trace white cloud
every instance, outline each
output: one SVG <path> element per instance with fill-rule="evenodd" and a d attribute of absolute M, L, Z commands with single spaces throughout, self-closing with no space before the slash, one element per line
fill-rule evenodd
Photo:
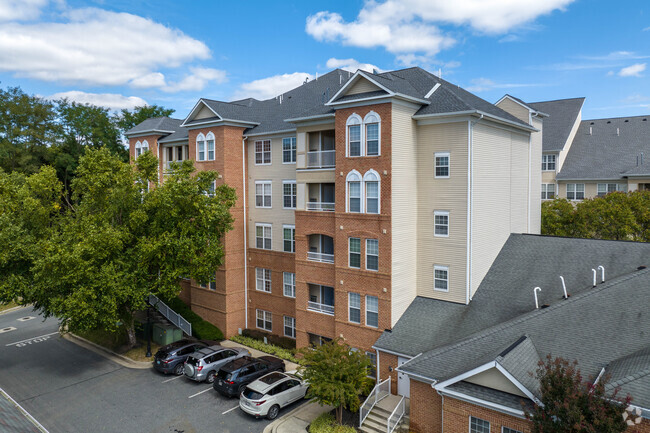
<path fill-rule="evenodd" d="M 157 72 L 153 72 L 146 75 L 140 76 L 133 79 L 129 82 L 129 86 L 136 88 L 155 88 L 162 87 L 166 86 L 166 82 L 164 74 Z"/>
<path fill-rule="evenodd" d="M 638 63 L 624 68 L 619 71 L 618 75 L 622 77 L 641 77 L 643 72 L 646 70 L 646 63 Z"/>
<path fill-rule="evenodd" d="M 167 92 L 188 91 L 198 91 L 204 89 L 208 83 L 212 82 L 219 83 L 224 83 L 227 79 L 225 71 L 210 68 L 196 67 L 190 67 L 191 74 L 187 75 L 179 81 L 162 86 L 162 89 Z"/>
<path fill-rule="evenodd" d="M 242 84 L 233 97 L 233 100 L 236 100 L 251 97 L 261 100 L 268 99 L 274 97 L 303 84 L 307 78 L 311 80 L 315 78 L 312 74 L 301 72 L 296 72 L 289 74 L 277 75 Z"/>
<path fill-rule="evenodd" d="M 33 20 L 38 18 L 41 14 L 41 10 L 48 2 L 48 0 L 0 0 L 0 22 L 4 21 L 25 20 Z"/>
<path fill-rule="evenodd" d="M 126 13 L 117 13 L 94 8 L 72 10 L 65 13 L 61 22 L 42 22 L 37 24 L 9 23 L 0 27 L 0 71 L 12 72 L 18 75 L 47 81 L 93 85 L 123 85 L 129 83 L 137 87 L 153 87 L 162 85 L 164 77 L 156 70 L 161 67 L 175 68 L 197 59 L 206 59 L 210 57 L 210 51 L 204 43 L 188 36 L 180 31 L 139 16 Z M 210 74 L 193 72 L 192 78 L 177 84 L 179 90 L 196 88 L 201 81 L 209 81 Z"/>
<path fill-rule="evenodd" d="M 431 56 L 453 45 L 455 40 L 441 31 L 439 26 L 447 24 L 468 26 L 482 32 L 494 34 L 503 33 L 528 23 L 541 16 L 564 8 L 575 0 L 547 0 L 542 2 L 534 0 L 387 0 L 381 3 L 373 0 L 366 0 L 363 7 L 354 21 L 346 22 L 340 14 L 323 10 L 306 19 L 306 32 L 319 41 L 339 42 L 345 45 L 367 48 L 382 47 L 395 54 L 421 53 Z"/>
<path fill-rule="evenodd" d="M 326 64 L 327 68 L 333 69 L 338 68 L 351 72 L 355 72 L 359 69 L 372 73 L 375 69 L 381 72 L 382 70 L 376 66 L 372 64 L 366 63 L 362 63 L 352 58 L 347 59 L 343 59 L 329 58 Z"/>
<path fill-rule="evenodd" d="M 541 84 L 531 83 L 497 83 L 490 79 L 481 77 L 482 78 L 472 79 L 471 81 L 471 85 L 464 88 L 471 92 L 483 92 L 492 90 L 497 89 L 509 89 L 529 87 L 536 87 L 541 86 Z"/>
<path fill-rule="evenodd" d="M 501 43 L 505 43 L 516 42 L 521 40 L 521 38 L 519 35 L 513 34 L 509 34 L 504 37 L 498 40 L 500 41 L 497 42 Z"/>
<path fill-rule="evenodd" d="M 128 97 L 120 94 L 102 93 L 104 94 L 88 93 L 81 91 L 69 91 L 67 92 L 60 92 L 47 97 L 47 99 L 54 100 L 65 98 L 83 104 L 89 104 L 108 108 L 112 110 L 116 110 L 124 108 L 128 109 L 132 109 L 138 106 L 142 106 L 147 105 L 146 101 L 141 98 L 133 96 Z"/>

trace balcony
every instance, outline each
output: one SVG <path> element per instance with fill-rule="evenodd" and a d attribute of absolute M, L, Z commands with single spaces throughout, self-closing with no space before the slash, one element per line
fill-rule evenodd
<path fill-rule="evenodd" d="M 311 211 L 320 211 L 331 212 L 335 211 L 335 183 L 311 183 L 307 185 L 307 197 L 306 210 Z"/>
<path fill-rule="evenodd" d="M 307 307 L 308 310 L 332 316 L 334 315 L 334 291 L 333 287 L 312 284 L 308 284 L 309 290 L 309 299 Z"/>
<path fill-rule="evenodd" d="M 309 250 L 307 254 L 307 260 L 325 263 L 334 263 L 334 252 L 333 237 L 317 234 L 315 235 L 309 235 L 308 238 Z"/>
<path fill-rule="evenodd" d="M 307 204 L 307 210 L 310 211 L 317 211 L 334 212 L 335 210 L 335 203 L 333 202 L 310 202 L 308 203 Z"/>
<path fill-rule="evenodd" d="M 320 151 L 311 151 L 307 152 L 307 168 L 331 168 L 335 167 L 335 150 L 324 150 Z"/>
<path fill-rule="evenodd" d="M 307 260 L 312 261 L 327 263 L 334 263 L 334 254 L 321 253 L 317 252 L 310 252 L 312 251 L 308 252 Z"/>
<path fill-rule="evenodd" d="M 310 301 L 308 301 L 308 310 L 309 310 L 329 315 L 334 315 L 334 306 Z"/>

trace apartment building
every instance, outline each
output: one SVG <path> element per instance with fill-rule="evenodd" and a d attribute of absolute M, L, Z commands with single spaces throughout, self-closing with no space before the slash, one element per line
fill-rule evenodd
<path fill-rule="evenodd" d="M 586 98 L 575 98 L 531 103 L 527 103 L 507 94 L 496 105 L 503 108 L 509 107 L 518 118 L 525 118 L 531 113 L 540 113 L 544 118 L 541 196 L 542 200 L 551 200 L 557 197 L 566 198 L 573 201 L 580 201 L 618 191 L 650 190 L 650 165 L 646 159 L 650 148 L 648 115 L 613 118 L 582 120 L 581 110 Z"/>
<path fill-rule="evenodd" d="M 200 99 L 186 119 L 150 118 L 128 132 L 132 160 L 147 149 L 159 156 L 161 181 L 171 161 L 193 159 L 198 170 L 217 169 L 221 181 L 235 188 L 239 200 L 233 209 L 234 229 L 225 236 L 225 263 L 216 273 L 214 283 L 203 288 L 184 280 L 182 296 L 198 314 L 218 325 L 228 337 L 243 328 L 255 328 L 296 339 L 298 347 L 339 337 L 375 357 L 372 345 L 385 329 L 391 329 L 417 296 L 463 304 L 468 304 L 510 233 L 539 233 L 541 171 L 535 162 L 542 158 L 542 117 L 534 114 L 524 120 L 422 69 L 414 68 L 384 73 L 333 71 L 268 101 L 250 99 L 228 102 Z"/>

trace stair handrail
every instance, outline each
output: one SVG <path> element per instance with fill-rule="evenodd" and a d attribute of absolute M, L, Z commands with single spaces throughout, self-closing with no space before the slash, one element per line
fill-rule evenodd
<path fill-rule="evenodd" d="M 391 375 L 383 381 L 382 381 L 375 386 L 370 393 L 364 402 L 360 407 L 359 413 L 360 415 L 360 419 L 359 426 L 361 427 L 363 423 L 372 410 L 375 405 L 384 398 L 391 394 Z M 382 388 L 386 388 L 386 383 L 388 389 L 386 395 L 379 396 L 379 392 Z M 370 402 L 370 406 L 367 410 L 366 407 Z"/>
<path fill-rule="evenodd" d="M 173 324 L 180 328 L 183 332 L 189 336 L 192 336 L 192 327 L 191 323 L 184 319 L 181 315 L 177 313 L 168 306 L 161 300 L 151 293 L 148 298 L 148 302 L 153 306 L 166 318 Z"/>
<path fill-rule="evenodd" d="M 404 395 L 402 397 L 393 411 L 387 420 L 387 433 L 392 433 L 395 429 L 403 417 L 405 412 Z M 395 422 L 394 420 L 394 425 L 391 427 L 392 422 L 391 421 L 398 413 L 399 416 Z M 401 408 L 399 412 L 398 411 Z"/>

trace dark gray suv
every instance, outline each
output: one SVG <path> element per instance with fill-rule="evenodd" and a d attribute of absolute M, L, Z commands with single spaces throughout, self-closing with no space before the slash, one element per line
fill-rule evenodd
<path fill-rule="evenodd" d="M 246 356 L 250 356 L 250 352 L 243 348 L 228 348 L 217 345 L 206 347 L 195 352 L 188 357 L 184 364 L 184 372 L 185 376 L 193 380 L 200 382 L 205 380 L 209 383 L 213 383 L 216 375 L 220 367 L 233 360 Z"/>
<path fill-rule="evenodd" d="M 165 374 L 172 373 L 178 375 L 182 375 L 184 372 L 184 363 L 189 355 L 200 349 L 208 346 L 207 342 L 193 340 L 183 339 L 160 348 L 154 356 L 153 366 L 157 370 Z"/>

